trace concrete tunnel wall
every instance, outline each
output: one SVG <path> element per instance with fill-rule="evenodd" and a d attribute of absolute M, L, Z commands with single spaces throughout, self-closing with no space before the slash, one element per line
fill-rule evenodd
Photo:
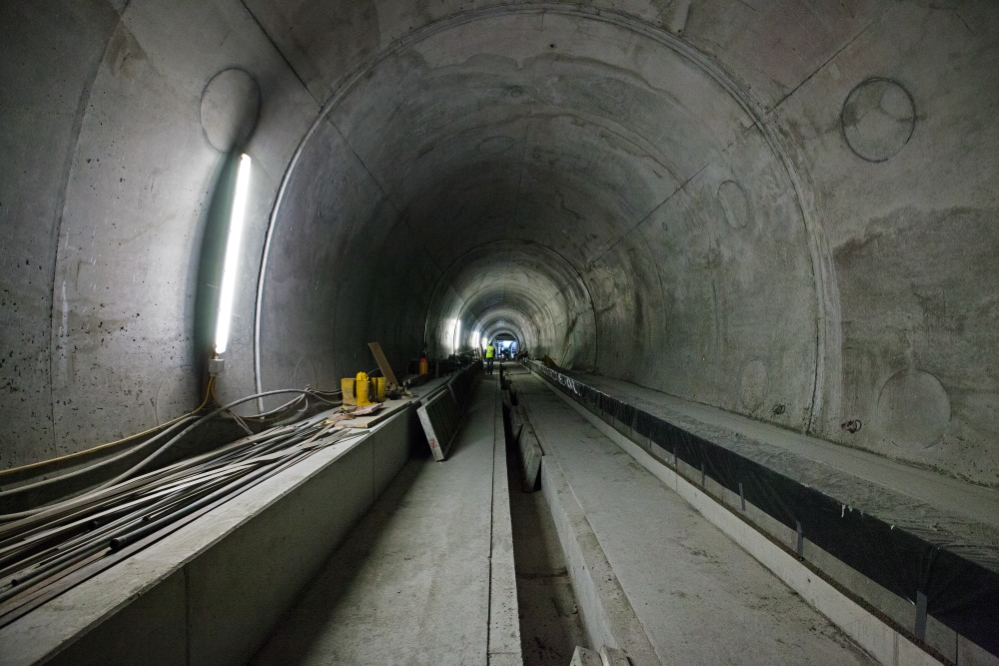
<path fill-rule="evenodd" d="M 234 150 L 244 149 L 255 161 L 232 336 L 219 392 L 223 399 L 280 386 L 336 388 L 339 378 L 374 366 L 365 344 L 377 338 L 398 365 L 425 348 L 447 354 L 451 321 L 460 320 L 464 346 L 472 330 L 511 332 L 536 355 L 548 354 L 563 366 L 595 371 L 988 485 L 999 484 L 999 369 L 999 260 L 996 184 L 999 173 L 999 7 L 983 2 L 735 3 L 719 0 L 564 3 L 410 3 L 397 0 L 290 2 L 262 0 L 161 3 L 144 0 L 11 0 L 0 5 L 0 225 L 2 439 L 0 467 L 7 468 L 86 448 L 160 423 L 197 405 L 207 333 L 198 321 L 218 282 L 201 260 L 217 237 Z M 259 91 L 259 110 L 249 88 L 213 86 L 217 74 L 235 68 L 249 75 Z M 240 130 L 256 125 L 245 146 L 238 146 Z M 840 427 L 853 419 L 863 424 L 856 434 Z"/>

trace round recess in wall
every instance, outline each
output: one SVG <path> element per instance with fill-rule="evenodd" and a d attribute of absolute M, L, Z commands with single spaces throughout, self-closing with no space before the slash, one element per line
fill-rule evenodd
<path fill-rule="evenodd" d="M 741 381 L 740 400 L 743 406 L 751 412 L 759 408 L 764 402 L 768 387 L 768 374 L 764 365 L 761 361 L 755 360 L 747 364 L 743 372 Z"/>
<path fill-rule="evenodd" d="M 514 146 L 515 140 L 509 136 L 501 135 L 486 138 L 478 144 L 478 150 L 483 153 L 491 154 L 504 152 Z"/>
<path fill-rule="evenodd" d="M 213 147 L 222 152 L 228 152 L 240 149 L 246 144 L 252 134 L 258 119 L 260 106 L 260 94 L 258 85 L 254 78 L 243 70 L 235 68 L 224 70 L 213 77 L 204 90 L 201 102 L 201 119 L 206 136 Z"/>
<path fill-rule="evenodd" d="M 897 446 L 911 448 L 928 448 L 937 443 L 945 432 L 951 417 L 951 407 L 948 394 L 940 382 L 932 374 L 917 370 L 906 370 L 895 374 L 886 381 L 880 391 L 877 407 L 879 423 L 889 440 Z"/>
<path fill-rule="evenodd" d="M 720 184 L 717 193 L 717 198 L 723 209 L 727 223 L 733 228 L 738 229 L 745 227 L 749 223 L 751 213 L 748 198 L 742 186 L 734 180 L 726 180 Z"/>
<path fill-rule="evenodd" d="M 841 126 L 846 143 L 857 156 L 869 162 L 884 162 L 899 152 L 911 138 L 915 128 L 916 114 L 914 99 L 907 89 L 897 82 L 889 79 L 876 77 L 867 79 L 856 86 L 849 94 L 844 102 L 841 114 Z"/>

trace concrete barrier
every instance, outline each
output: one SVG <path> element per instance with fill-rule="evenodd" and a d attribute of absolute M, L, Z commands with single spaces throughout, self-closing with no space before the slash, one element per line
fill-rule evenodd
<path fill-rule="evenodd" d="M 661 663 L 585 515 L 554 456 L 545 456 L 541 462 L 542 489 L 556 528 L 590 645 L 603 646 L 624 650 L 636 666 L 657 665 Z"/>
<path fill-rule="evenodd" d="M 385 489 L 408 458 L 413 421 L 412 409 L 406 408 L 358 439 L 332 445 L 242 494 L 130 558 L 71 589 L 0 630 L 0 664 L 15 666 L 41 663 L 79 666 L 117 664 L 212 666 L 246 663 L 346 534 Z"/>
<path fill-rule="evenodd" d="M 888 666 L 927 666 L 939 664 L 937 660 L 899 632 L 843 593 L 776 543 L 739 516 L 729 507 L 723 504 L 655 458 L 639 445 L 600 418 L 546 382 L 541 382 L 667 486 L 675 491 L 712 523 L 834 623 L 880 662 Z"/>

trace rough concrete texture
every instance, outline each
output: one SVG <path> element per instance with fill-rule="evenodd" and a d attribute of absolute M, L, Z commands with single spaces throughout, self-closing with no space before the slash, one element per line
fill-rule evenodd
<path fill-rule="evenodd" d="M 179 664 L 201 665 L 244 664 L 265 642 L 267 635 L 356 522 L 366 512 L 407 461 L 414 424 L 409 409 L 353 439 L 333 444 L 243 493 L 132 556 L 72 588 L 0 629 L 0 664 L 15 666 L 44 663 L 71 666 L 107 664 Z"/>
<path fill-rule="evenodd" d="M 495 426 L 496 392 L 490 382 L 479 388 L 446 462 L 437 464 L 430 456 L 410 459 L 394 482 L 332 556 L 299 603 L 286 616 L 251 663 L 261 666 L 268 664 L 485 664 L 490 662 L 490 571 L 493 546 L 490 527 L 493 508 L 495 446 L 503 447 L 502 432 L 497 439 Z M 516 590 L 508 585 L 508 606 L 516 609 Z M 505 657 L 520 656 L 518 643 L 506 650 Z M 507 539 L 501 546 L 510 560 L 513 543 Z M 505 476 L 496 487 L 505 496 Z"/>
<path fill-rule="evenodd" d="M 542 666 L 569 663 L 577 646 L 588 646 L 586 631 L 570 578 L 565 557 L 544 494 L 540 492 L 522 492 L 522 475 L 515 451 L 511 448 L 508 458 L 508 479 L 513 531 L 512 537 L 516 568 L 516 580 L 524 663 L 528 666 Z"/>
<path fill-rule="evenodd" d="M 517 567 L 515 558 L 512 507 L 508 470 L 509 462 L 505 440 L 501 392 L 490 378 L 483 381 L 495 400 L 493 415 L 494 443 L 491 526 L 490 581 L 490 598 L 488 648 L 488 663 L 493 666 L 523 666 L 524 662 L 521 637 L 520 612 L 521 605 L 518 599 Z"/>
<path fill-rule="evenodd" d="M 611 567 L 662 663 L 745 663 L 872 664 L 876 661 L 784 584 L 598 430 L 534 377 L 519 378 L 520 398 L 547 453 L 556 461 Z"/>
<path fill-rule="evenodd" d="M 593 375 L 579 374 L 580 380 L 752 460 L 839 500 L 850 508 L 873 514 L 926 540 L 943 546 L 993 570 L 999 571 L 999 491 L 970 485 L 925 469 L 918 469 L 862 451 L 842 446 L 832 446 L 827 442 L 755 421 L 746 417 L 635 386 L 626 382 Z M 626 425 L 616 424 L 629 435 Z"/>
<path fill-rule="evenodd" d="M 222 70 L 243 69 L 260 87 L 259 120 L 245 147 L 255 164 L 223 397 L 286 385 L 326 387 L 372 365 L 365 343 L 377 338 L 397 365 L 422 351 L 468 346 L 472 331 L 508 332 L 567 367 L 584 368 L 890 457 L 938 468 L 977 484 L 999 484 L 996 266 L 999 238 L 994 190 L 999 155 L 999 9 L 993 3 L 856 0 L 806 8 L 795 0 L 767 2 L 620 0 L 545 3 L 227 0 L 177 4 L 140 0 L 10 0 L 0 10 L 0 221 L 5 233 L 0 249 L 0 417 L 6 424 L 0 466 L 10 467 L 85 448 L 163 421 L 197 405 L 200 372 L 211 334 L 196 315 L 218 287 L 201 269 L 203 248 L 218 227 L 228 156 L 215 149 L 202 123 L 209 84 Z M 214 116 L 235 124 L 210 131 L 238 137 L 243 116 L 231 107 Z"/>
<path fill-rule="evenodd" d="M 676 460 L 624 425 L 584 407 L 551 384 L 545 386 L 693 506 L 839 626 L 883 663 L 908 663 L 899 657 L 901 643 L 910 643 L 911 632 L 904 628 L 915 627 L 916 607 L 910 600 L 895 595 L 812 543 L 806 535 L 801 553 L 812 569 L 791 556 L 797 546 L 797 534 L 740 496 L 708 478 L 701 487 L 700 470 Z M 690 430 L 732 445 L 725 435 L 733 435 L 741 454 L 754 457 L 752 448 L 771 449 L 770 453 L 763 452 L 765 462 L 792 476 L 801 473 L 760 440 L 739 441 L 748 432 L 774 428 L 770 426 L 701 405 L 686 404 L 686 409 L 667 409 L 668 416 Z M 997 658 L 928 615 L 925 642 L 942 656 L 958 664 L 994 664 Z M 965 537 L 973 539 L 974 548 L 958 545 L 967 557 L 982 557 L 985 563 L 991 562 L 995 549 L 985 545 L 976 531 L 986 527 L 979 523 L 970 525 L 960 518 L 956 521 Z M 900 470 L 915 475 L 921 471 L 899 466 L 892 468 L 886 462 L 855 450 L 845 453 L 873 458 L 877 464 L 868 466 L 882 473 L 889 484 L 898 480 Z M 817 448 L 803 436 L 783 430 L 784 436 L 773 439 L 783 445 L 793 442 L 802 453 L 814 454 Z M 858 468 L 848 457 L 828 456 L 836 450 L 822 445 L 823 461 L 840 468 Z M 830 480 L 843 480 L 841 474 L 809 476 L 825 492 L 842 491 L 842 486 L 831 490 Z M 920 661 L 937 662 L 928 653 L 914 647 Z M 962 484 L 961 490 L 984 493 L 992 492 Z M 911 511 L 919 517 L 926 507 L 916 503 Z M 629 385 L 633 392 L 656 393 Z M 876 494 L 865 481 L 867 497 Z M 700 420 L 692 414 L 705 415 L 710 410 L 715 412 Z M 842 594 L 843 588 L 855 596 L 851 599 Z M 884 622 L 885 616 L 894 622 L 894 628 Z M 635 400 L 648 409 L 648 400 Z M 677 406 L 677 398 L 669 399 L 672 408 Z M 813 576 L 814 568 L 823 573 L 822 577 Z M 923 483 L 913 483 L 910 487 L 924 488 Z M 858 605 L 853 599 L 860 599 L 867 606 Z M 835 581 L 837 589 L 825 581 Z M 866 609 L 876 609 L 876 616 Z M 915 480 L 925 482 L 926 476 Z"/>

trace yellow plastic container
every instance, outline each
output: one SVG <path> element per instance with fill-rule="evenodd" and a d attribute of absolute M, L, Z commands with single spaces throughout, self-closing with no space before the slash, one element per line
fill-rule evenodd
<path fill-rule="evenodd" d="M 384 402 L 386 399 L 386 377 L 374 377 L 370 379 L 374 395 L 373 399 L 378 402 Z"/>
<path fill-rule="evenodd" d="M 356 404 L 359 406 L 366 406 L 374 403 L 370 400 L 371 390 L 371 384 L 368 375 L 364 372 L 360 372 L 356 375 L 354 392 L 355 390 Z"/>
<path fill-rule="evenodd" d="M 344 405 L 352 406 L 357 404 L 357 403 L 354 391 L 355 387 L 355 378 L 351 377 L 352 378 L 342 378 L 341 382 L 342 400 Z"/>
<path fill-rule="evenodd" d="M 419 374 L 422 375 L 429 374 L 429 362 L 426 357 L 422 357 L 419 361 Z"/>

